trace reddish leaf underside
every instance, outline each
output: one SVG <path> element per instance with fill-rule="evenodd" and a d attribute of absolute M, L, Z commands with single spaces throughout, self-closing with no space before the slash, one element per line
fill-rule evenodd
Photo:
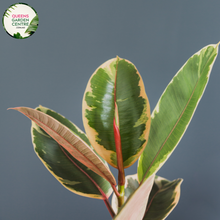
<path fill-rule="evenodd" d="M 90 169 L 104 178 L 111 183 L 111 185 L 115 186 L 116 182 L 114 177 L 109 170 L 101 160 L 94 152 L 84 141 L 80 139 L 72 132 L 66 127 L 53 118 L 46 114 L 37 110 L 25 107 L 18 107 L 14 108 L 10 108 L 20 112 L 32 120 L 47 133 L 55 140 L 66 150 L 75 158 Z"/>

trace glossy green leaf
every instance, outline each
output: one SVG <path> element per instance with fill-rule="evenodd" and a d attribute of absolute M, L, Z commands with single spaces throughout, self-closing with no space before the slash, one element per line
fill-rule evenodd
<path fill-rule="evenodd" d="M 125 203 L 119 210 L 118 214 L 115 216 L 114 220 L 122 220 L 126 219 L 127 220 L 142 220 L 145 213 L 146 208 L 148 200 L 154 181 L 155 174 L 154 176 L 154 174 L 151 176 L 146 180 L 135 190 L 133 194 L 131 194 L 127 201 Z"/>
<path fill-rule="evenodd" d="M 166 218 L 175 207 L 177 204 L 179 200 L 180 196 L 180 186 L 182 182 L 182 179 L 178 179 L 173 181 L 170 181 L 164 178 L 156 176 L 154 182 L 153 186 L 150 193 L 149 198 L 145 207 L 145 213 L 143 219 L 144 220 L 162 220 Z M 126 176 L 125 191 L 125 202 L 129 197 L 129 196 L 133 194 L 139 186 L 137 174 L 132 175 Z M 115 213 L 119 212 L 118 211 L 118 204 L 117 197 L 113 193 L 112 200 L 112 207 Z"/>
<path fill-rule="evenodd" d="M 150 109 L 148 100 L 141 77 L 135 66 L 129 61 L 118 57 L 109 60 L 104 63 L 94 72 L 89 81 L 83 99 L 83 119 L 85 130 L 92 145 L 98 153 L 100 155 L 110 164 L 114 167 L 117 167 L 116 145 L 117 139 L 114 135 L 113 121 L 121 134 L 119 136 L 121 145 L 123 162 L 124 169 L 131 166 L 138 158 L 143 151 L 148 139 L 150 124 Z"/>
<path fill-rule="evenodd" d="M 177 204 L 179 200 L 180 196 L 180 186 L 182 182 L 182 179 L 178 179 L 173 181 L 169 181 L 166 179 L 159 177 L 155 177 L 155 181 L 152 190 L 150 194 L 148 203 L 145 214 L 143 220 L 162 220 L 166 218 L 175 207 Z"/>
<path fill-rule="evenodd" d="M 37 110 L 25 107 L 17 107 L 12 109 L 19 111 L 36 123 L 40 127 L 50 136 L 57 142 L 71 155 L 80 162 L 93 171 L 111 183 L 111 185 L 117 185 L 114 177 L 109 169 L 95 152 L 89 146 L 84 140 L 78 133 L 74 132 L 54 118 L 49 115 Z"/>
<path fill-rule="evenodd" d="M 177 73 L 168 85 L 159 100 L 151 116 L 151 128 L 148 143 L 144 151 L 139 160 L 138 167 L 138 177 L 140 181 L 157 172 L 169 157 L 179 142 L 187 128 L 191 120 L 193 115 L 207 85 L 212 68 L 218 52 L 218 44 L 216 45 L 209 45 L 205 47 L 192 56 Z"/>
<path fill-rule="evenodd" d="M 88 197 L 101 199 L 108 198 L 112 191 L 111 185 L 106 180 L 89 169 L 73 157 L 62 147 L 33 121 L 32 122 L 32 129 L 31 127 L 32 140 L 34 147 L 35 152 L 45 166 L 56 179 L 65 187 L 71 191 L 77 194 Z M 67 127 L 87 143 L 91 147 L 88 139 L 84 133 L 71 122 L 59 114 L 47 108 L 41 106 L 36 109 L 49 115 L 54 118 Z"/>

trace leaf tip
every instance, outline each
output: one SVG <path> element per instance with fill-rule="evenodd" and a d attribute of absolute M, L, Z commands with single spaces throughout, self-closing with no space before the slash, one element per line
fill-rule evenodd
<path fill-rule="evenodd" d="M 7 110 L 16 110 L 20 107 L 9 107 L 11 108 L 7 108 Z"/>
<path fill-rule="evenodd" d="M 181 183 L 185 180 L 181 178 L 178 179 L 180 184 L 183 184 Z"/>

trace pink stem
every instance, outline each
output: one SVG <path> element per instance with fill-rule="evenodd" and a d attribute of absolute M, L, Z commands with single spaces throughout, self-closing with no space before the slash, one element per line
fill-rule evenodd
<path fill-rule="evenodd" d="M 115 117 L 113 123 L 114 131 L 115 143 L 116 149 L 117 161 L 118 175 L 118 184 L 120 185 L 124 185 L 125 183 L 125 176 L 123 162 L 123 158 L 121 144 L 121 140 L 119 128 L 117 126 L 115 122 Z"/>

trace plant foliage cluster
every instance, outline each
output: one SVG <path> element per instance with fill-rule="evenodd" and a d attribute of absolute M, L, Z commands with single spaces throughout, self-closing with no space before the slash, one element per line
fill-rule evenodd
<path fill-rule="evenodd" d="M 103 199 L 112 218 L 116 220 L 160 220 L 165 219 L 177 204 L 180 196 L 180 186 L 183 179 L 178 179 L 171 181 L 156 175 L 157 172 L 170 156 L 180 141 L 189 124 L 206 87 L 215 60 L 218 52 L 218 44 L 206 46 L 192 56 L 188 60 L 176 74 L 165 89 L 152 113 L 150 113 L 150 107 L 141 76 L 135 66 L 130 61 L 117 57 L 107 61 L 97 68 L 89 80 L 84 94 L 82 107 L 83 121 L 86 133 L 82 132 L 77 126 L 61 115 L 50 109 L 40 106 L 35 109 L 24 107 L 12 108 L 22 113 L 32 120 L 31 134 L 35 152 L 45 166 L 60 183 L 69 190 L 80 195 L 97 199 Z M 137 174 L 126 176 L 124 170 L 133 164 L 138 160 Z M 118 177 L 117 181 L 109 169 L 108 164 L 118 169 Z M 109 198 L 113 191 L 112 204 L 110 204 Z"/>

